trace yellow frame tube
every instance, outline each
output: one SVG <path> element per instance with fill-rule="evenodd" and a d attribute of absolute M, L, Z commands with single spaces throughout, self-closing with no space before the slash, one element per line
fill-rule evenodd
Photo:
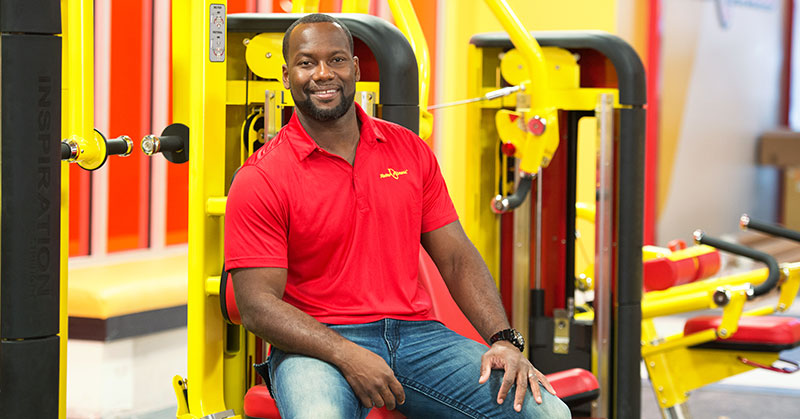
<path fill-rule="evenodd" d="M 547 88 L 547 76 L 544 57 L 541 48 L 536 40 L 527 30 L 510 8 L 505 0 L 484 0 L 508 34 L 514 46 L 519 50 L 526 62 L 530 85 L 525 87 L 530 89 L 531 99 L 534 104 L 546 105 L 551 102 Z M 540 107 L 533 105 L 534 109 Z"/>
<path fill-rule="evenodd" d="M 93 24 L 93 2 L 86 0 L 61 0 L 63 34 L 62 40 L 62 139 L 73 136 L 85 139 L 94 137 L 93 101 L 94 93 L 93 67 L 94 63 Z M 68 324 L 68 266 L 69 244 L 69 163 L 63 162 L 61 171 L 62 177 L 61 186 L 60 297 L 60 329 L 59 418 L 66 418 L 66 391 Z"/>
<path fill-rule="evenodd" d="M 420 136 L 424 139 L 430 136 L 432 132 L 432 116 L 427 112 L 430 84 L 430 57 L 427 43 L 416 13 L 410 0 L 388 0 L 389 7 L 395 20 L 395 24 L 408 39 L 416 58 L 418 69 L 419 91 L 419 105 L 421 117 L 420 126 Z M 427 125 L 423 130 L 422 120 L 426 120 Z"/>
<path fill-rule="evenodd" d="M 207 278 L 218 274 L 222 262 L 222 218 L 206 215 L 208 197 L 224 196 L 225 121 L 226 73 L 227 57 L 225 62 L 210 62 L 209 57 L 210 42 L 198 41 L 210 39 L 210 6 L 224 6 L 227 14 L 227 2 L 223 0 L 174 0 L 172 4 L 174 122 L 180 122 L 189 126 L 191 143 L 189 163 L 188 244 L 188 304 L 187 333 L 188 337 L 187 372 L 189 417 L 203 417 L 235 408 L 240 415 L 243 395 L 229 394 L 224 384 L 233 371 L 223 374 L 223 323 L 215 296 L 209 296 L 206 291 Z"/>
<path fill-rule="evenodd" d="M 671 299 L 682 294 L 693 294 L 699 292 L 707 292 L 712 291 L 721 286 L 734 286 L 749 283 L 755 285 L 765 281 L 768 275 L 768 270 L 764 268 L 723 277 L 708 279 L 674 287 L 661 291 L 653 291 L 645 294 L 642 301 L 643 305 L 649 303 L 664 299 Z"/>

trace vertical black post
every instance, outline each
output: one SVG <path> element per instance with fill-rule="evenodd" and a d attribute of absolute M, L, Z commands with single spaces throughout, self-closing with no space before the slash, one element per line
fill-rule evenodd
<path fill-rule="evenodd" d="M 613 407 L 614 417 L 623 418 L 634 418 L 640 416 L 641 390 L 640 365 L 641 353 L 642 246 L 643 222 L 644 160 L 644 142 L 645 111 L 642 106 L 635 105 L 627 109 L 620 109 L 618 122 L 619 132 L 617 147 L 617 176 L 616 227 L 617 253 L 616 276 L 617 283 L 613 316 L 614 320 L 612 370 L 617 372 L 613 377 L 614 398 Z"/>
<path fill-rule="evenodd" d="M 0 418 L 32 417 L 39 418 L 57 418 L 59 406 L 59 335 L 60 225 L 60 210 L 61 54 L 61 24 L 59 0 L 0 0 L 0 173 L 2 214 L 0 222 Z"/>

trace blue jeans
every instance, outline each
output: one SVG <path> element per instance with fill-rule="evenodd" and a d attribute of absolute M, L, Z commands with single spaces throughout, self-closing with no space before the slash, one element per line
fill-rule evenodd
<path fill-rule="evenodd" d="M 483 385 L 479 384 L 481 356 L 488 350 L 486 346 L 457 334 L 436 321 L 405 321 L 385 319 L 376 322 L 358 325 L 330 325 L 329 327 L 348 339 L 382 357 L 392 369 L 399 382 L 403 385 L 406 397 L 405 403 L 396 407 L 399 412 L 410 418 L 440 417 L 445 418 L 571 418 L 569 410 L 563 402 L 540 386 L 543 403 L 537 404 L 528 389 L 521 414 L 513 410 L 514 387 L 501 406 L 496 402 L 503 375 L 503 370 L 494 370 L 488 382 Z M 268 363 L 272 394 L 284 419 L 304 418 L 347 419 L 365 418 L 370 409 L 362 405 L 339 370 L 329 363 L 311 357 L 285 353 L 273 347 Z"/>

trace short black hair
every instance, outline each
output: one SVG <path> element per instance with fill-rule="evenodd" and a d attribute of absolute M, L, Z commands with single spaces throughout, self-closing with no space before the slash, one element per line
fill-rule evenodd
<path fill-rule="evenodd" d="M 330 15 L 318 13 L 312 13 L 304 16 L 291 24 L 286 31 L 283 39 L 282 52 L 285 60 L 288 64 L 288 56 L 289 40 L 291 33 L 295 27 L 301 24 L 312 23 L 333 23 L 339 26 L 343 31 L 349 43 L 349 47 L 351 55 L 354 54 L 354 47 L 352 35 L 348 28 L 338 19 Z"/>

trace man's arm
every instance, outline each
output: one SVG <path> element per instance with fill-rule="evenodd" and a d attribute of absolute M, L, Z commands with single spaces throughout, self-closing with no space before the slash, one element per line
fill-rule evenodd
<path fill-rule="evenodd" d="M 511 327 L 503 308 L 497 288 L 481 256 L 464 232 L 459 222 L 455 221 L 435 230 L 422 234 L 421 243 L 435 263 L 453 298 L 467 318 L 487 342 L 494 333 Z M 484 383 L 489 377 L 492 368 L 506 370 L 498 396 L 498 403 L 502 404 L 505 397 L 513 384 L 517 385 L 515 396 L 515 410 L 520 411 L 523 403 L 525 392 L 529 383 L 536 402 L 541 403 L 538 381 L 550 392 L 556 394 L 548 380 L 510 342 L 498 341 L 482 356 L 482 364 L 480 382 Z"/>
<path fill-rule="evenodd" d="M 287 278 L 286 269 L 278 268 L 246 268 L 231 270 L 237 305 L 240 311 L 243 325 L 250 331 L 286 352 L 300 354 L 316 358 L 330 363 L 339 368 L 361 402 L 368 407 L 385 405 L 390 410 L 405 402 L 404 390 L 391 369 L 381 357 L 343 337 L 318 321 L 282 300 Z"/>

